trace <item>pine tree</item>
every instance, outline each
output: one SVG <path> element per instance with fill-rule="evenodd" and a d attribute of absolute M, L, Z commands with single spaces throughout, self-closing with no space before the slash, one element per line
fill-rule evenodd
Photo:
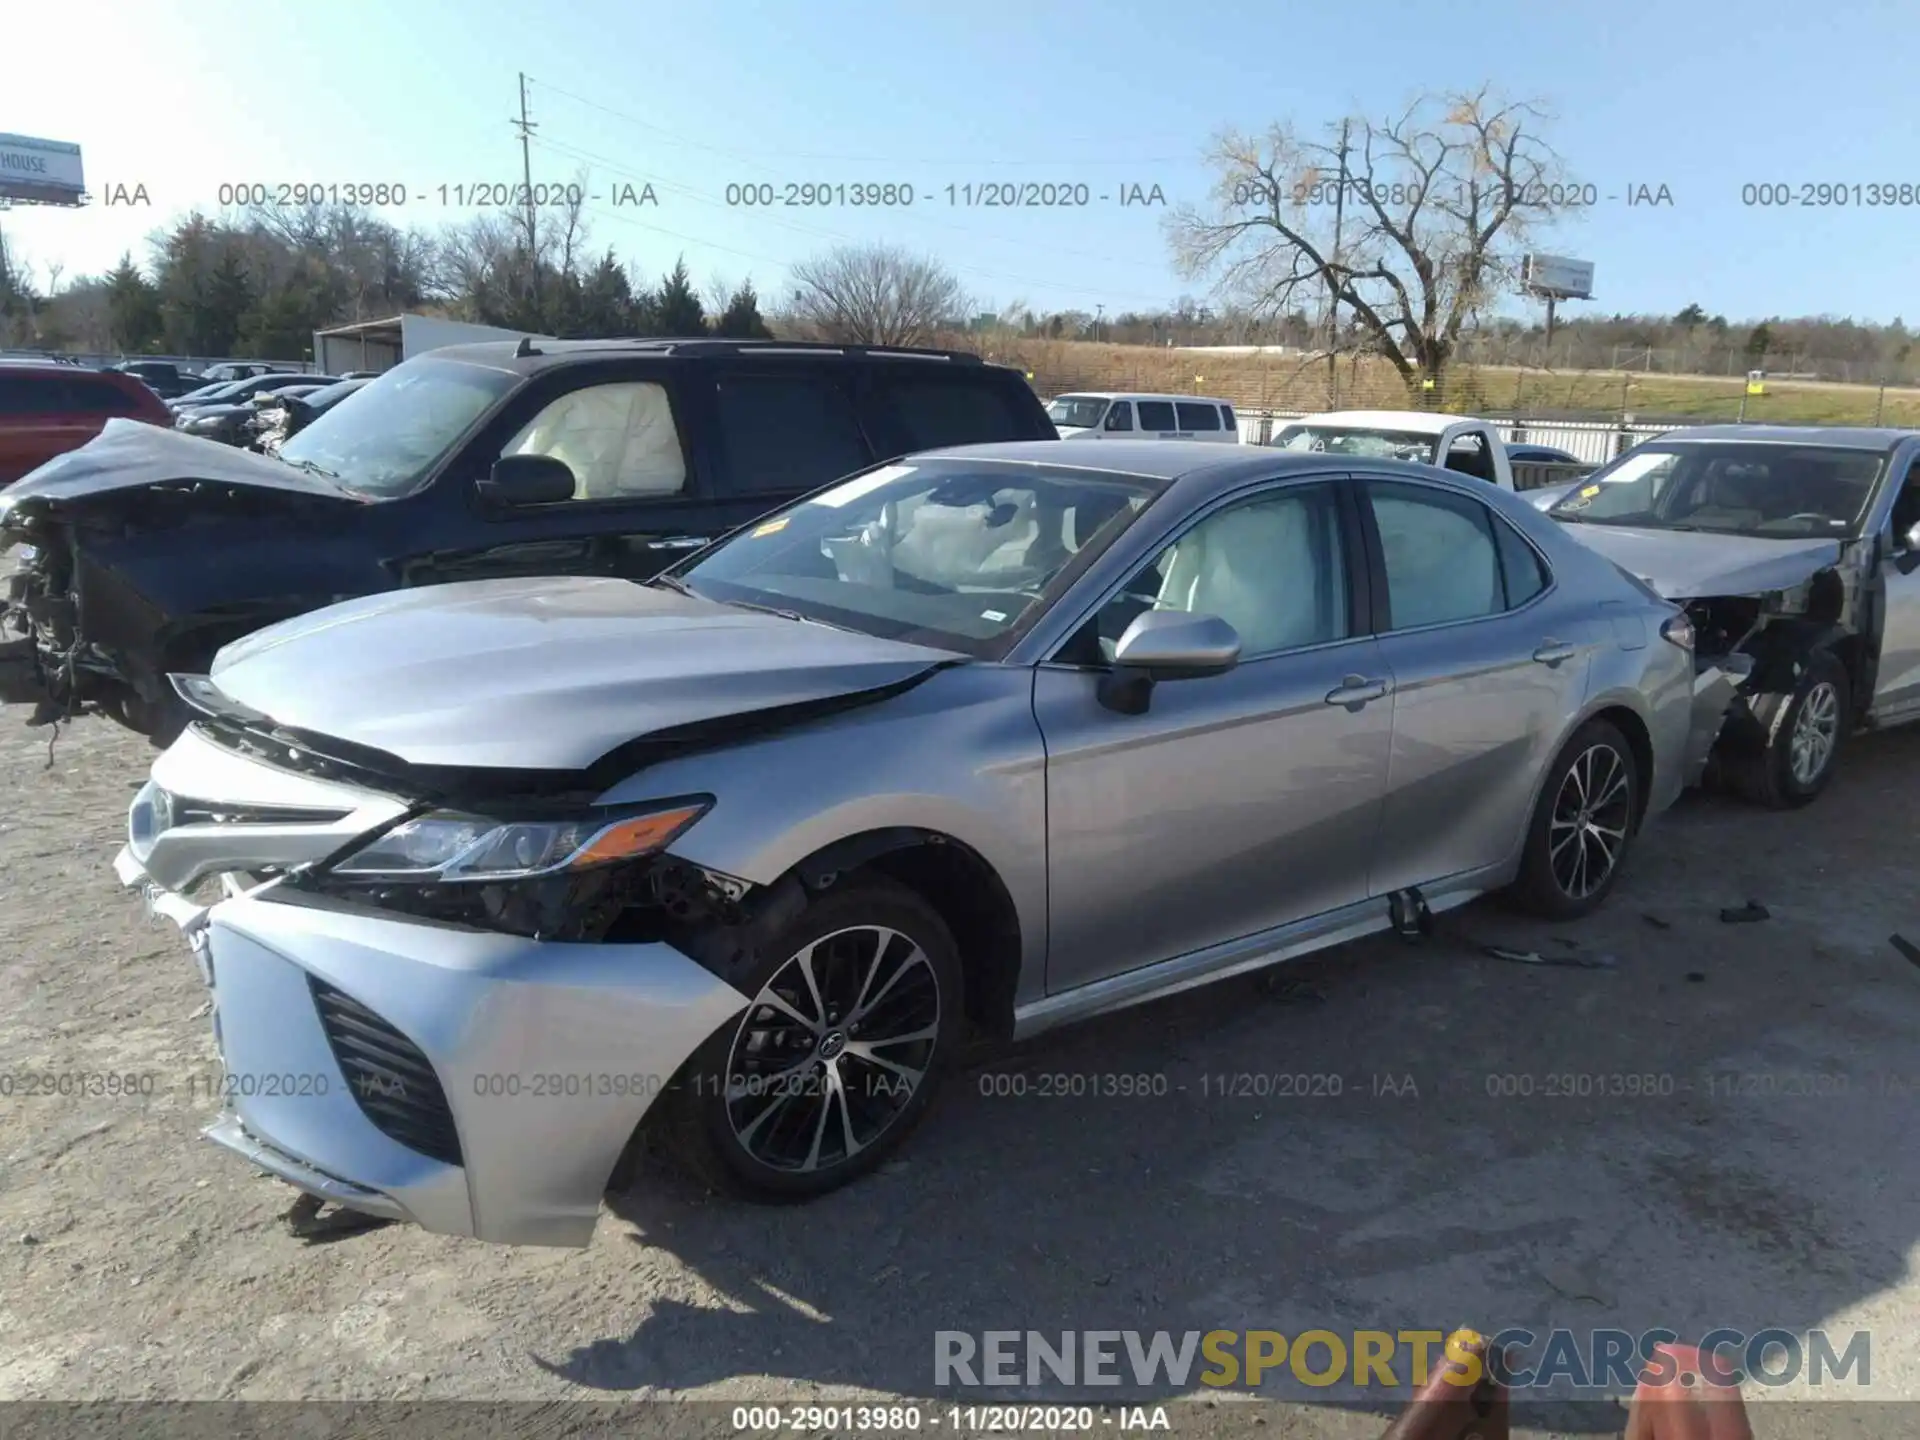
<path fill-rule="evenodd" d="M 683 255 L 662 284 L 654 299 L 657 314 L 655 318 L 657 333 L 668 338 L 691 338 L 706 335 L 707 329 L 704 308 L 694 288 Z"/>

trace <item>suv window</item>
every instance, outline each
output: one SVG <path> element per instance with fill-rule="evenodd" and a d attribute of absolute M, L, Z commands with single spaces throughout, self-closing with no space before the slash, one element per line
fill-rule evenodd
<path fill-rule="evenodd" d="M 126 415 L 136 413 L 134 398 L 110 382 L 75 376 L 60 383 L 65 393 L 64 408 L 72 412 L 109 415 Z"/>
<path fill-rule="evenodd" d="M 1920 523 L 1920 457 L 1910 462 L 1892 508 L 1890 528 L 1895 546 L 1904 544 L 1904 537 L 1913 526 Z"/>
<path fill-rule="evenodd" d="M 1178 428 L 1185 431 L 1217 431 L 1221 429 L 1219 414 L 1215 406 L 1210 404 L 1179 402 L 1177 406 Z"/>
<path fill-rule="evenodd" d="M 1348 594 L 1337 504 L 1331 485 L 1294 486 L 1234 504 L 1203 519 L 1140 569 L 1096 616 L 1102 659 L 1112 661 L 1115 644 L 1135 617 L 1151 608 L 1210 614 L 1226 620 L 1241 637 L 1243 660 L 1348 636 Z"/>
<path fill-rule="evenodd" d="M 859 427 L 851 400 L 830 375 L 795 373 L 783 375 L 721 374 L 716 383 L 718 430 L 728 488 L 742 494 L 812 489 L 867 466 L 872 458 Z"/>
<path fill-rule="evenodd" d="M 4 368 L 0 368 L 0 415 L 36 415 L 55 412 L 63 408 L 59 395 L 61 384 L 60 380 L 34 375 L 8 374 Z"/>
<path fill-rule="evenodd" d="M 882 372 L 875 390 L 892 411 L 910 451 L 1004 439 L 1032 438 L 1033 430 L 1015 411 L 1000 383 L 990 375 L 908 376 Z"/>
<path fill-rule="evenodd" d="M 1141 400 L 1138 404 L 1140 429 L 1147 431 L 1175 431 L 1174 405 L 1170 402 Z"/>
<path fill-rule="evenodd" d="M 685 461 L 666 388 L 657 382 L 619 382 L 575 388 L 551 401 L 502 449 L 502 456 L 528 454 L 551 456 L 567 463 L 575 477 L 574 499 L 590 501 L 679 494 L 685 484 Z"/>
<path fill-rule="evenodd" d="M 1112 432 L 1131 432 L 1134 428 L 1132 418 L 1132 405 L 1126 401 L 1115 401 L 1104 420 L 1104 430 Z"/>
<path fill-rule="evenodd" d="M 1365 487 L 1380 540 L 1388 582 L 1389 629 L 1400 630 L 1495 615 L 1506 608 L 1506 586 L 1491 517 L 1483 504 L 1444 491 L 1399 483 L 1369 480 Z"/>
<path fill-rule="evenodd" d="M 1222 403 L 1220 410 L 1224 428 L 1228 430 L 1237 430 L 1237 420 L 1232 405 Z"/>

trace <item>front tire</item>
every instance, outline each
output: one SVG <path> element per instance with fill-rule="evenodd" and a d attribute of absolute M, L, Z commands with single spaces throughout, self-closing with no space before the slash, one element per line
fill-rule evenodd
<path fill-rule="evenodd" d="M 1637 829 L 1642 781 L 1632 748 L 1618 728 L 1605 720 L 1594 720 L 1579 728 L 1550 768 L 1529 828 L 1519 873 L 1509 894 L 1517 907 L 1552 921 L 1579 918 L 1599 907 L 1615 885 Z"/>
<path fill-rule="evenodd" d="M 1739 797 L 1772 810 L 1796 809 L 1809 804 L 1826 788 L 1836 770 L 1849 727 L 1850 685 L 1845 666 L 1829 651 L 1817 651 L 1808 657 L 1791 691 L 1757 696 L 1750 705 L 1759 729 L 1758 744 L 1725 767 L 1730 787 Z"/>
<path fill-rule="evenodd" d="M 943 919 L 919 894 L 883 877 L 851 877 L 818 897 L 772 945 L 739 987 L 753 1003 L 700 1047 L 669 1100 L 668 1144 L 686 1166 L 716 1190 L 750 1199 L 779 1202 L 805 1201 L 838 1189 L 874 1169 L 902 1144 L 925 1112 L 964 1038 L 964 1000 L 958 950 Z"/>

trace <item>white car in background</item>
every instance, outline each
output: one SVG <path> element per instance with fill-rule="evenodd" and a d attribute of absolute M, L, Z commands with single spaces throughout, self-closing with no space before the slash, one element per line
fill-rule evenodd
<path fill-rule="evenodd" d="M 1241 443 L 1239 425 L 1231 403 L 1214 397 L 1172 394 L 1103 392 L 1075 392 L 1058 396 L 1047 408 L 1061 439 L 1174 439 Z"/>

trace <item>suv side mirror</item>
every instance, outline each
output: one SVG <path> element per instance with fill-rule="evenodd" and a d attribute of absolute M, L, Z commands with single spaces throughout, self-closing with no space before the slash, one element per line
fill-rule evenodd
<path fill-rule="evenodd" d="M 1133 620 L 1116 645 L 1113 668 L 1101 678 L 1097 699 L 1105 706 L 1125 715 L 1145 713 L 1153 686 L 1162 681 L 1208 677 L 1228 672 L 1238 663 L 1242 640 L 1230 624 L 1219 617 L 1179 611 L 1145 611 Z"/>
<path fill-rule="evenodd" d="M 493 465 L 490 475 L 477 482 L 476 490 L 483 500 L 506 506 L 532 506 L 572 500 L 575 493 L 575 478 L 570 466 L 553 456 L 527 454 L 502 457 Z"/>

